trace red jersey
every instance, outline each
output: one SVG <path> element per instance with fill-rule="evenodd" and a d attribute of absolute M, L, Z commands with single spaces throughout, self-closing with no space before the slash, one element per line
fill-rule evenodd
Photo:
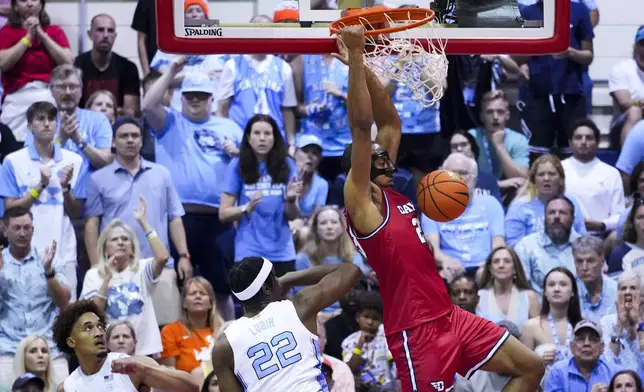
<path fill-rule="evenodd" d="M 362 236 L 353 226 L 346 210 L 347 230 L 358 251 L 363 255 L 378 277 L 384 310 L 384 327 L 387 335 L 410 329 L 420 324 L 434 320 L 448 313 L 453 307 L 444 282 L 438 272 L 433 253 L 424 237 L 414 204 L 406 197 L 388 188 L 383 188 L 382 212 L 384 219 L 381 225 L 372 233 Z"/>
<path fill-rule="evenodd" d="M 34 37 L 30 46 L 11 70 L 2 73 L 2 83 L 5 89 L 4 96 L 11 94 L 19 90 L 31 81 L 41 81 L 45 83 L 50 83 L 50 77 L 53 70 L 56 66 L 54 61 L 38 38 Z M 16 28 L 6 24 L 0 31 L 0 50 L 9 49 L 19 42 L 26 34 L 26 30 L 22 28 Z M 45 33 L 60 46 L 64 48 L 69 48 L 70 46 L 64 31 L 58 26 L 54 25 L 43 27 Z"/>

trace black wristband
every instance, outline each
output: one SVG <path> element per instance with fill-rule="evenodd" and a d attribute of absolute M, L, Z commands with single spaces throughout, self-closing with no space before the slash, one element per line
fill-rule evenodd
<path fill-rule="evenodd" d="M 47 280 L 51 279 L 55 277 L 55 271 L 53 268 L 50 273 L 45 272 L 45 276 Z"/>

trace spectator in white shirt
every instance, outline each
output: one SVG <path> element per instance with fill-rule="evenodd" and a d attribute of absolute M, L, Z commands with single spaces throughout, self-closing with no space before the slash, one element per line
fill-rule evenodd
<path fill-rule="evenodd" d="M 568 193 L 576 199 L 581 209 L 581 213 L 585 218 L 586 229 L 590 232 L 605 232 L 615 230 L 618 221 L 625 208 L 624 191 L 620 174 L 617 169 L 599 160 L 596 156 L 600 135 L 600 130 L 592 120 L 586 118 L 576 121 L 572 127 L 569 137 L 572 156 L 562 161 L 565 174 L 565 186 Z"/>
<path fill-rule="evenodd" d="M 70 218 L 76 218 L 81 214 L 83 207 L 84 192 L 79 180 L 83 160 L 81 156 L 54 143 L 58 110 L 54 105 L 48 102 L 36 102 L 30 106 L 26 114 L 29 129 L 34 143 L 8 155 L 4 160 L 0 173 L 0 196 L 4 197 L 6 210 L 16 207 L 28 209 L 33 213 L 35 229 L 32 246 L 41 252 L 54 241 L 58 243 L 54 266 L 60 273 L 64 274 L 72 293 L 71 302 L 76 300 L 77 278 L 76 274 L 77 262 L 77 244 L 75 231 Z"/>
<path fill-rule="evenodd" d="M 162 352 L 162 344 L 152 300 L 152 292 L 169 258 L 168 251 L 158 235 L 147 221 L 145 200 L 141 197 L 139 207 L 135 212 L 135 218 L 145 233 L 154 257 L 140 260 L 140 245 L 135 232 L 126 224 L 116 219 L 104 228 L 98 240 L 97 248 L 100 260 L 98 266 L 90 269 L 85 276 L 81 298 L 93 300 L 100 308 L 104 309 L 109 321 L 130 321 L 138 338 L 135 353 L 139 355 L 150 355 Z"/>
<path fill-rule="evenodd" d="M 625 60 L 615 65 L 612 70 L 609 79 L 609 91 L 613 99 L 615 111 L 615 116 L 611 125 L 611 139 L 615 141 L 619 140 L 619 146 L 623 145 L 626 137 L 635 124 L 643 118 L 644 100 L 644 26 L 640 26 L 636 33 L 635 42 L 633 50 L 633 58 Z"/>

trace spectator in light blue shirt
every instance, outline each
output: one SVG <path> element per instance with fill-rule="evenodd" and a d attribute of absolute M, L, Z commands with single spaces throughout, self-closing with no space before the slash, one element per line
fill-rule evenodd
<path fill-rule="evenodd" d="M 436 222 L 422 215 L 421 223 L 427 239 L 434 249 L 436 259 L 442 264 L 443 268 L 452 269 L 457 274 L 462 267 L 472 278 L 478 269 L 485 261 L 492 249 L 505 245 L 504 234 L 504 221 L 498 218 L 503 216 L 503 208 L 499 201 L 488 195 L 474 195 L 478 170 L 476 161 L 460 153 L 454 153 L 449 155 L 443 164 L 442 169 L 449 170 L 458 174 L 466 181 L 470 190 L 470 196 L 467 208 L 463 214 L 456 219 L 449 222 Z"/>
<path fill-rule="evenodd" d="M 630 184 L 630 177 L 634 169 L 640 162 L 644 161 L 644 120 L 640 120 L 631 130 L 625 140 L 618 159 L 615 166 L 621 173 L 623 182 L 627 191 Z M 630 191 L 634 191 L 632 188 Z"/>
<path fill-rule="evenodd" d="M 302 217 L 307 219 L 318 208 L 322 206 L 326 203 L 329 188 L 328 182 L 316 172 L 322 158 L 322 140 L 314 135 L 302 135 L 298 140 L 296 144 L 297 149 L 294 156 L 299 172 L 299 176 L 303 186 L 302 195 L 299 199 L 299 203 Z"/>
<path fill-rule="evenodd" d="M 252 117 L 247 124 L 241 144 L 239 158 L 234 158 L 227 167 L 222 193 L 219 217 L 222 222 L 239 222 L 235 240 L 235 262 L 239 262 L 246 257 L 259 256 L 272 260 L 277 277 L 295 270 L 295 248 L 288 222 L 298 218 L 300 214 L 299 200 L 302 185 L 297 179 L 298 172 L 294 161 L 289 157 L 286 145 L 275 120 L 267 115 L 258 114 Z"/>
<path fill-rule="evenodd" d="M 564 267 L 571 271 L 575 271 L 572 250 L 572 243 L 580 236 L 572 229 L 572 223 L 574 212 L 574 207 L 570 200 L 561 196 L 552 199 L 545 205 L 545 230 L 533 233 L 525 237 L 516 245 L 515 250 L 521 261 L 527 278 L 535 292 L 540 296 L 543 291 L 544 278 L 554 267 Z"/>
<path fill-rule="evenodd" d="M 641 275 L 631 270 L 623 273 L 618 279 L 618 297 L 616 303 L 616 313 L 604 316 L 601 320 L 601 328 L 605 331 L 604 342 L 605 346 L 604 355 L 607 360 L 624 368 L 640 372 L 644 371 L 644 357 L 640 340 L 643 332 L 641 328 L 642 316 L 636 309 L 640 308 L 638 299 L 642 297 L 643 287 Z"/>
<path fill-rule="evenodd" d="M 57 122 L 56 143 L 65 149 L 79 154 L 83 159 L 82 167 L 79 173 L 79 184 L 84 185 L 92 172 L 105 166 L 111 162 L 113 158 L 111 151 L 112 143 L 112 128 L 108 119 L 105 114 L 77 107 L 82 95 L 82 71 L 70 64 L 64 64 L 55 68 L 51 76 L 51 85 L 52 93 L 59 111 Z M 25 146 L 32 145 L 34 140 L 32 133 L 26 133 Z"/>
<path fill-rule="evenodd" d="M 544 218 L 545 207 L 544 203 L 553 198 L 565 194 L 565 173 L 560 161 L 555 155 L 543 155 L 534 161 L 530 169 L 529 181 L 526 187 L 521 191 L 523 194 L 513 201 L 508 210 L 505 220 L 505 227 L 506 241 L 509 246 L 514 246 L 523 238 L 532 233 L 542 232 L 544 228 Z M 579 206 L 573 198 L 566 194 L 566 198 L 573 204 L 574 220 L 573 227 L 576 233 L 582 235 L 587 233 L 584 219 Z"/>
<path fill-rule="evenodd" d="M 601 319 L 604 315 L 616 313 L 615 305 L 617 297 L 617 283 L 612 279 L 607 276 L 602 274 L 602 270 L 604 263 L 604 249 L 603 242 L 599 237 L 588 235 L 584 235 L 573 242 L 572 247 L 573 255 L 576 269 L 578 290 L 582 315 L 585 318 L 599 323 Z"/>
<path fill-rule="evenodd" d="M 556 362 L 549 370 L 544 379 L 543 392 L 591 392 L 601 391 L 600 387 L 607 388 L 612 378 L 620 369 L 617 365 L 611 363 L 602 358 L 604 347 L 602 329 L 596 322 L 588 320 L 579 321 L 573 331 L 574 337 L 570 345 L 570 350 L 574 357 Z"/>
<path fill-rule="evenodd" d="M 60 308 L 67 307 L 71 297 L 71 291 L 64 274 L 55 270 L 53 263 L 56 251 L 56 242 L 42 252 L 34 248 L 31 243 L 34 231 L 33 218 L 30 210 L 20 207 L 7 210 L 4 219 L 9 246 L 3 250 L 0 262 L 0 366 L 11 368 L 19 343 L 30 334 L 44 337 L 47 341 L 55 368 L 60 368 L 60 364 L 66 364 L 67 360 L 53 342 L 52 327 Z M 12 372 L 0 371 L 0 384 L 11 384 L 12 379 L 3 379 L 8 375 L 14 376 Z"/>
<path fill-rule="evenodd" d="M 188 253 L 180 255 L 179 249 L 172 249 L 173 257 L 186 258 L 199 268 L 201 275 L 213 285 L 217 300 L 217 307 L 226 321 L 232 319 L 234 309 L 228 283 L 228 271 L 233 262 L 233 244 L 234 230 L 231 224 L 221 222 L 218 218 L 221 194 L 226 168 L 232 157 L 237 156 L 243 131 L 231 120 L 213 116 L 212 111 L 215 89 L 211 79 L 203 73 L 188 73 L 182 83 L 182 107 L 180 112 L 164 106 L 164 99 L 172 81 L 182 70 L 187 60 L 183 55 L 174 59 L 167 72 L 152 84 L 142 102 L 142 110 L 151 130 L 156 135 L 155 152 L 157 162 L 167 168 L 187 215 L 182 218 L 187 238 Z"/>
<path fill-rule="evenodd" d="M 502 90 L 496 90 L 485 93 L 482 97 L 480 118 L 484 126 L 467 131 L 475 137 L 480 150 L 477 162 L 481 171 L 492 173 L 499 180 L 499 185 L 502 190 L 522 185 L 529 174 L 529 143 L 527 138 L 521 133 L 506 127 L 506 123 L 510 118 L 509 104 Z"/>
<path fill-rule="evenodd" d="M 339 60 L 334 58 L 330 55 L 301 55 L 291 63 L 294 74 L 302 74 L 301 78 L 295 78 L 296 90 L 303 91 L 297 110 L 300 117 L 301 133 L 305 135 L 314 135 L 319 137 L 323 143 L 322 153 L 324 160 L 320 167 L 320 175 L 330 182 L 341 172 L 341 158 L 346 147 L 351 141 L 351 137 L 347 115 L 346 99 L 348 84 L 348 67 Z"/>

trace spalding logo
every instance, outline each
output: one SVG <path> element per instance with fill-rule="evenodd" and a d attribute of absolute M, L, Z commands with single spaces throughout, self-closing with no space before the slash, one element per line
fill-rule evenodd
<path fill-rule="evenodd" d="M 448 175 L 453 179 L 463 180 L 462 179 L 462 177 L 456 173 L 449 171 L 447 171 Z"/>

